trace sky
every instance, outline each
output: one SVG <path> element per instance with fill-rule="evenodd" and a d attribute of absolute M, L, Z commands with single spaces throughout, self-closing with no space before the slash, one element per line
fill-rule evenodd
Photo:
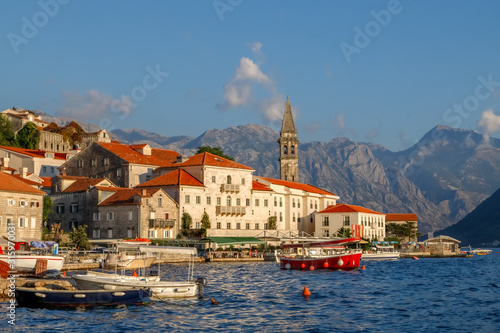
<path fill-rule="evenodd" d="M 378 143 L 393 151 L 400 151 L 411 146 L 437 124 L 473 130 L 496 137 L 500 134 L 500 18 L 500 1 L 472 1 L 294 1 L 235 0 L 179 1 L 113 1 L 41 0 L 37 1 L 1 1 L 0 44 L 2 59 L 0 66 L 0 110 L 15 107 L 42 111 L 55 116 L 66 116 L 97 124 L 108 130 L 138 128 L 168 136 L 188 135 L 195 137 L 212 128 L 220 129 L 249 124 L 262 124 L 279 131 L 286 100 L 289 95 L 300 142 L 328 141 L 337 137 L 346 137 L 354 141 Z"/>

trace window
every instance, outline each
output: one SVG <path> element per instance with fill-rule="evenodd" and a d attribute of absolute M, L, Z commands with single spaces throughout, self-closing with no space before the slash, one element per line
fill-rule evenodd
<path fill-rule="evenodd" d="M 157 238 L 157 230 L 149 230 L 149 237 L 152 238 Z"/>
<path fill-rule="evenodd" d="M 76 203 L 72 203 L 70 206 L 70 213 L 78 213 L 78 204 Z"/>
<path fill-rule="evenodd" d="M 242 199 L 238 198 L 236 200 L 236 206 L 241 206 L 241 200 Z"/>
<path fill-rule="evenodd" d="M 288 147 L 285 145 L 284 144 L 283 151 L 284 155 L 287 155 L 288 153 Z"/>
<path fill-rule="evenodd" d="M 294 154 L 295 152 L 295 148 L 292 144 L 291 149 L 291 154 Z"/>
<path fill-rule="evenodd" d="M 157 199 L 158 203 L 158 206 L 161 207 L 162 207 L 162 197 L 158 197 L 158 201 Z"/>
<path fill-rule="evenodd" d="M 255 230 L 258 230 L 259 228 L 259 223 L 255 223 Z"/>
<path fill-rule="evenodd" d="M 169 238 L 170 237 L 169 232 L 169 230 L 163 230 L 163 238 Z"/>
<path fill-rule="evenodd" d="M 128 220 L 132 220 L 133 218 L 133 213 L 134 212 L 130 211 L 128 213 Z"/>
<path fill-rule="evenodd" d="M 301 221 L 301 217 L 298 217 L 297 219 L 297 223 L 298 221 L 300 223 Z"/>
<path fill-rule="evenodd" d="M 19 218 L 19 222 L 18 226 L 21 228 L 27 227 L 26 226 L 26 218 L 22 217 Z"/>
<path fill-rule="evenodd" d="M 279 202 L 279 206 L 282 207 L 282 198 L 280 198 Z"/>
<path fill-rule="evenodd" d="M 296 207 L 295 200 L 296 199 L 292 199 L 292 207 L 295 208 Z"/>
<path fill-rule="evenodd" d="M 52 142 L 51 144 L 51 148 L 52 150 L 54 146 Z"/>
<path fill-rule="evenodd" d="M 236 229 L 240 229 L 241 224 L 240 223 L 236 223 Z"/>
<path fill-rule="evenodd" d="M 216 183 L 216 176 L 212 176 L 212 183 Z"/>
<path fill-rule="evenodd" d="M 221 197 L 217 197 L 216 199 L 216 203 L 217 205 L 221 205 Z"/>
<path fill-rule="evenodd" d="M 106 158 L 103 159 L 103 164 L 104 166 L 108 166 L 110 162 L 109 160 L 110 159 L 106 157 Z"/>
<path fill-rule="evenodd" d="M 226 227 L 226 229 L 231 229 L 231 223 L 229 222 L 227 222 Z"/>
<path fill-rule="evenodd" d="M 255 199 L 255 206 L 258 207 L 259 205 L 259 199 Z"/>
<path fill-rule="evenodd" d="M 93 213 L 93 221 L 99 221 L 100 219 L 100 213 Z"/>
<path fill-rule="evenodd" d="M 278 213 L 280 214 L 279 217 L 279 221 L 282 222 L 283 221 L 282 212 Z"/>
<path fill-rule="evenodd" d="M 329 237 L 329 230 L 323 230 L 323 237 Z"/>
<path fill-rule="evenodd" d="M 121 177 L 122 175 L 122 169 L 117 169 L 116 172 L 117 177 Z"/>
<path fill-rule="evenodd" d="M 15 200 L 12 199 L 8 199 L 8 205 L 15 205 Z"/>
<path fill-rule="evenodd" d="M 55 171 L 54 167 L 51 167 L 51 173 L 54 174 L 55 172 Z"/>
<path fill-rule="evenodd" d="M 84 161 L 85 160 L 81 159 L 77 161 L 77 165 L 79 168 L 83 168 L 84 166 Z"/>
<path fill-rule="evenodd" d="M 27 202 L 23 200 L 22 199 L 19 203 L 20 206 L 22 207 L 26 207 L 27 206 Z"/>
<path fill-rule="evenodd" d="M 317 200 L 315 203 L 315 209 L 317 209 Z"/>
<path fill-rule="evenodd" d="M 56 213 L 64 213 L 65 211 L 65 206 L 62 202 L 61 204 L 58 204 L 56 208 Z"/>
<path fill-rule="evenodd" d="M 37 218 L 33 217 L 31 219 L 31 229 L 35 229 L 36 227 L 36 219 Z"/>
<path fill-rule="evenodd" d="M 188 204 L 190 203 L 190 196 L 189 195 L 185 195 L 185 203 Z"/>
<path fill-rule="evenodd" d="M 114 220 L 114 212 L 108 212 L 107 215 L 107 220 L 110 221 Z"/>
<path fill-rule="evenodd" d="M 201 226 L 200 222 L 196 222 L 195 225 L 195 229 L 200 229 L 201 227 Z"/>
<path fill-rule="evenodd" d="M 325 227 L 329 226 L 329 218 L 328 216 L 324 216 L 322 225 Z"/>
<path fill-rule="evenodd" d="M 313 203 L 314 202 L 310 201 L 310 209 L 313 209 Z"/>
<path fill-rule="evenodd" d="M 343 216 L 343 225 L 346 226 L 350 226 L 350 216 Z"/>
<path fill-rule="evenodd" d="M 78 226 L 78 222 L 75 220 L 71 220 L 70 223 L 70 229 L 73 230 L 77 228 Z"/>
<path fill-rule="evenodd" d="M 246 201 L 246 206 L 250 206 L 250 199 L 247 198 Z"/>
<path fill-rule="evenodd" d="M 169 213 L 165 213 L 165 220 L 168 220 L 169 218 Z"/>
<path fill-rule="evenodd" d="M 231 201 L 231 196 L 227 196 L 226 200 L 226 204 L 227 206 L 231 206 L 232 200 Z"/>
<path fill-rule="evenodd" d="M 47 148 L 47 142 L 45 140 L 44 144 L 44 148 Z"/>
<path fill-rule="evenodd" d="M 45 166 L 42 167 L 43 173 L 46 173 L 47 171 L 47 167 Z"/>
<path fill-rule="evenodd" d="M 91 167 L 95 167 L 97 163 L 97 161 L 95 158 L 91 160 Z"/>
<path fill-rule="evenodd" d="M 293 215 L 293 220 L 291 221 L 296 222 L 296 217 L 294 212 Z"/>
<path fill-rule="evenodd" d="M 268 199 L 264 199 L 264 207 L 268 207 Z"/>
<path fill-rule="evenodd" d="M 155 219 L 155 212 L 150 212 L 150 219 Z"/>
<path fill-rule="evenodd" d="M 206 199 L 206 204 L 209 205 L 211 204 L 211 197 L 207 196 Z"/>
<path fill-rule="evenodd" d="M 216 228 L 219 229 L 221 229 L 221 222 L 217 222 L 216 224 Z"/>
<path fill-rule="evenodd" d="M 196 204 L 201 204 L 201 196 L 196 196 Z"/>
<path fill-rule="evenodd" d="M 232 184 L 232 179 L 230 175 L 228 175 L 227 178 L 227 184 Z"/>
<path fill-rule="evenodd" d="M 299 209 L 300 207 L 300 202 L 301 201 L 297 200 L 297 205 Z"/>
<path fill-rule="evenodd" d="M 245 178 L 241 178 L 241 185 L 245 185 Z"/>
<path fill-rule="evenodd" d="M 246 229 L 249 230 L 250 228 L 250 223 L 246 223 Z"/>
<path fill-rule="evenodd" d="M 133 230 L 131 229 L 127 229 L 127 236 L 128 238 L 132 238 L 133 236 Z"/>
<path fill-rule="evenodd" d="M 264 229 L 268 229 L 268 223 L 264 223 Z"/>
<path fill-rule="evenodd" d="M 94 229 L 93 232 L 93 238 L 100 238 L 100 230 L 98 229 Z"/>
<path fill-rule="evenodd" d="M 275 196 L 274 201 L 274 206 L 277 207 L 277 199 Z"/>

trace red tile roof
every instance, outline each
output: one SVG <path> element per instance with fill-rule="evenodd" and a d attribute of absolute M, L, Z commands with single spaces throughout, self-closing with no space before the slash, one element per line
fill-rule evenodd
<path fill-rule="evenodd" d="M 408 214 L 386 214 L 386 219 L 385 217 L 386 222 L 395 221 L 418 221 L 418 218 L 416 214 L 410 213 Z"/>
<path fill-rule="evenodd" d="M 0 148 L 8 150 L 14 152 L 26 155 L 31 157 L 44 158 L 45 158 L 46 151 L 42 150 L 35 150 L 20 148 L 10 147 L 4 146 L 0 146 Z M 54 159 L 57 159 L 66 160 L 66 155 L 68 154 L 60 153 L 54 153 Z M 50 153 L 52 152 L 47 152 Z"/>
<path fill-rule="evenodd" d="M 87 190 L 89 186 L 94 186 L 107 179 L 102 178 L 98 178 L 92 179 L 87 178 L 83 179 L 80 179 L 76 181 L 62 191 L 63 193 L 76 192 L 80 192 L 85 191 Z"/>
<path fill-rule="evenodd" d="M 336 195 L 334 194 L 329 192 L 308 184 L 304 184 L 295 182 L 281 180 L 264 177 L 259 177 L 273 184 L 284 186 L 295 189 L 306 191 L 312 193 L 322 194 L 329 195 Z"/>
<path fill-rule="evenodd" d="M 266 185 L 258 182 L 256 181 L 252 181 L 252 190 L 263 191 L 274 191 Z"/>
<path fill-rule="evenodd" d="M 141 191 L 144 189 L 136 189 L 138 188 L 130 189 L 118 188 L 115 194 L 112 195 L 101 203 L 99 204 L 100 206 L 121 205 L 138 205 L 142 202 L 134 202 L 134 197 L 137 195 L 143 196 Z M 150 189 L 146 189 L 146 196 L 150 197 L 150 196 L 156 192 L 161 189 L 155 188 Z"/>
<path fill-rule="evenodd" d="M 319 212 L 320 213 L 348 213 L 353 212 L 366 213 L 384 215 L 383 213 L 377 212 L 361 206 L 344 204 L 338 204 L 336 205 L 328 206 L 327 208 Z"/>
<path fill-rule="evenodd" d="M 129 146 L 133 149 L 138 149 L 143 148 L 147 146 L 147 144 L 137 144 L 133 145 L 131 145 Z"/>
<path fill-rule="evenodd" d="M 44 187 L 51 187 L 51 177 L 39 177 L 43 180 L 42 185 Z"/>
<path fill-rule="evenodd" d="M 137 188 L 142 187 L 151 187 L 168 186 L 174 185 L 197 186 L 205 186 L 189 173 L 181 169 L 177 169 L 168 173 L 155 178 L 138 185 L 137 184 Z"/>
<path fill-rule="evenodd" d="M 0 171 L 0 191 L 19 192 L 37 194 L 45 194 L 45 192 L 35 188 L 22 180 L 12 175 Z"/>
<path fill-rule="evenodd" d="M 161 149 L 151 149 L 151 156 L 143 155 L 137 151 L 132 148 L 132 146 L 118 143 L 113 143 L 95 142 L 107 150 L 130 163 L 161 166 L 175 162 L 177 158 L 180 154 L 176 152 L 171 150 Z"/>
<path fill-rule="evenodd" d="M 192 166 L 207 165 L 220 167 L 233 168 L 244 169 L 249 170 L 253 170 L 252 168 L 238 163 L 224 158 L 207 152 L 205 152 L 193 156 L 188 158 L 185 162 L 180 163 L 176 163 L 176 161 L 170 165 L 167 165 L 167 167 L 179 167 Z"/>
<path fill-rule="evenodd" d="M 42 186 L 42 184 L 38 182 L 34 181 L 30 179 L 24 178 L 22 178 L 20 174 L 15 174 L 17 175 L 12 175 L 15 177 L 30 185 L 40 187 L 38 186 Z"/>
<path fill-rule="evenodd" d="M 57 177 L 63 179 L 73 180 L 84 179 L 89 179 L 88 177 L 80 176 L 63 175 L 57 175 L 54 177 Z"/>

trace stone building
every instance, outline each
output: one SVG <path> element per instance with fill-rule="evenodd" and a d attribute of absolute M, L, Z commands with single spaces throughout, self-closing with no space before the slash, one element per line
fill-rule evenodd
<path fill-rule="evenodd" d="M 351 235 L 377 241 L 383 241 L 385 237 L 385 214 L 368 209 L 360 206 L 344 204 L 335 204 L 315 213 L 315 224 L 316 236 L 327 237 L 335 236 L 338 230 L 343 227 L 351 230 Z"/>
<path fill-rule="evenodd" d="M 0 172 L 0 237 L 9 237 L 13 232 L 17 240 L 24 239 L 41 239 L 41 235 L 43 212 L 43 202 L 44 192 L 29 184 L 22 179 L 9 174 L 5 172 Z"/>
<path fill-rule="evenodd" d="M 293 116 L 290 103 L 288 97 L 287 98 L 280 136 L 278 142 L 280 145 L 280 175 L 281 180 L 296 182 L 299 182 L 298 155 L 298 148 L 299 142 L 296 128 L 294 124 Z"/>
<path fill-rule="evenodd" d="M 107 178 L 120 187 L 133 187 L 152 178 L 153 170 L 161 166 L 174 162 L 179 154 L 171 150 L 159 149 L 155 149 L 146 144 L 136 145 L 126 145 L 114 142 L 110 143 L 100 142 L 95 142 L 61 166 L 63 173 L 74 176 L 80 176 L 94 178 Z"/>

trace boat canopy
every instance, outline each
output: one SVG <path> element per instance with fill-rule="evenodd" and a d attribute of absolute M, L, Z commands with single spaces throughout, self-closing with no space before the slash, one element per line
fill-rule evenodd
<path fill-rule="evenodd" d="M 350 237 L 352 238 L 347 238 L 335 239 L 323 241 L 309 242 L 299 243 L 281 244 L 281 248 L 286 249 L 284 248 L 288 248 L 319 247 L 329 247 L 337 245 L 345 245 L 349 244 L 358 243 L 361 239 L 361 237 Z"/>
<path fill-rule="evenodd" d="M 148 253 L 169 254 L 194 255 L 197 255 L 197 249 L 193 247 L 186 247 L 164 246 L 140 246 L 139 249 L 141 252 Z"/>
<path fill-rule="evenodd" d="M 213 243 L 218 243 L 216 244 L 220 246 L 231 245 L 235 245 L 256 244 L 262 244 L 265 242 L 264 241 L 254 237 L 208 237 L 203 240 L 208 240 Z"/>

